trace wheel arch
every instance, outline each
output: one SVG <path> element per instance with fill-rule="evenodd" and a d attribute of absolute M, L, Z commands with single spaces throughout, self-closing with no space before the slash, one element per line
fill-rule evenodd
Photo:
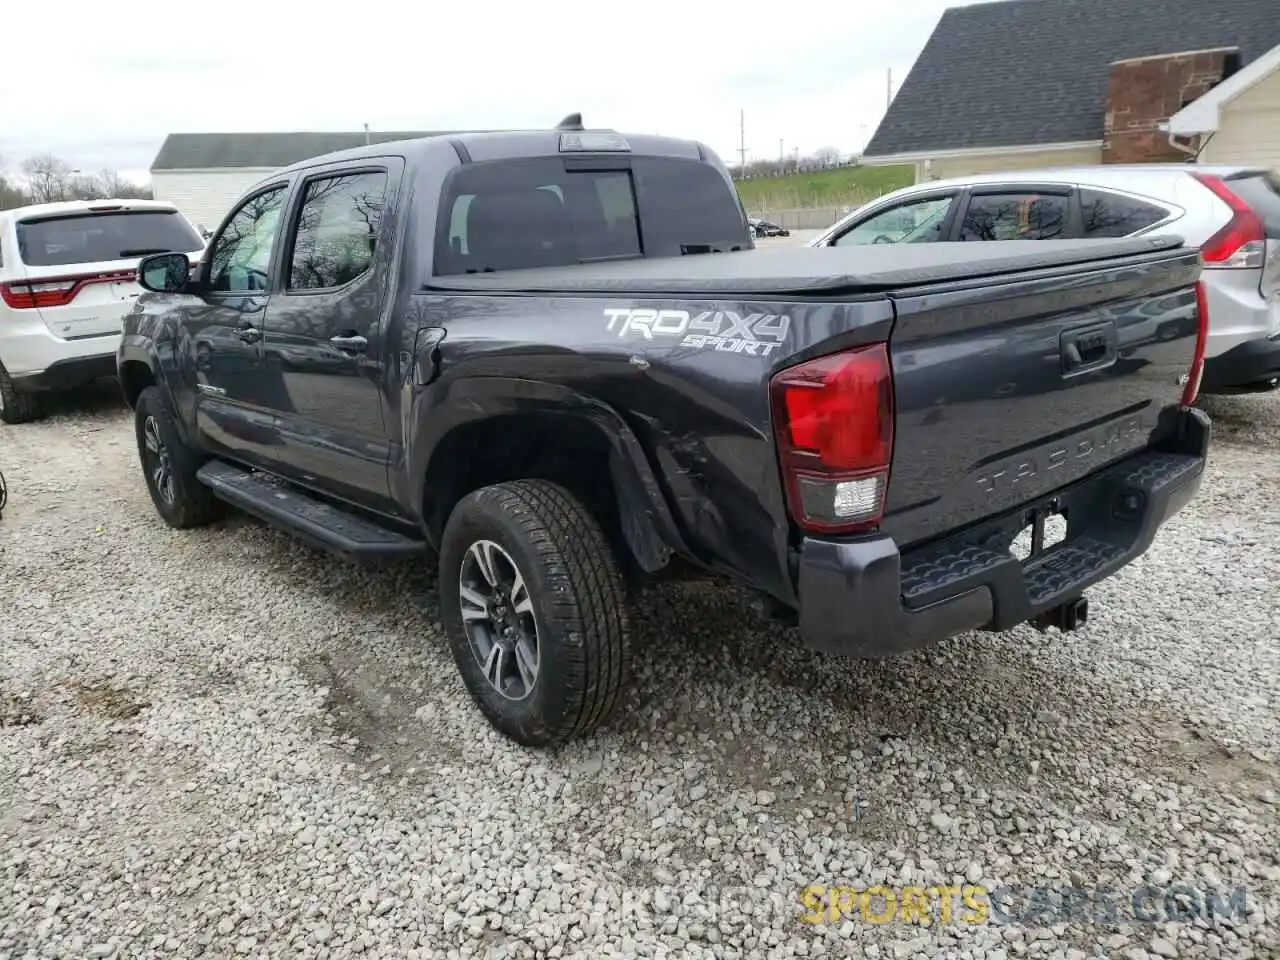
<path fill-rule="evenodd" d="M 423 455 L 414 494 L 428 538 L 438 544 L 445 521 L 456 502 L 476 488 L 507 480 L 539 478 L 561 483 L 587 504 L 617 548 L 622 546 L 641 569 L 651 574 L 665 566 L 673 553 L 690 556 L 638 438 L 616 410 L 604 403 L 562 386 L 501 378 L 478 378 L 450 384 L 448 407 L 455 414 Z"/>

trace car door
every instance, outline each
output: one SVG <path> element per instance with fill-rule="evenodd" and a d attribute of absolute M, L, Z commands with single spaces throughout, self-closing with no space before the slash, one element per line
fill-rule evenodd
<path fill-rule="evenodd" d="M 384 423 L 381 380 L 386 361 L 381 342 L 382 318 L 392 284 L 394 243 L 389 216 L 404 168 L 401 158 L 384 158 L 353 165 L 317 167 L 300 180 L 294 194 L 279 286 L 267 313 L 263 360 L 282 389 L 276 413 L 282 446 L 279 467 L 292 480 L 373 509 L 392 511 L 387 474 L 390 447 Z"/>
<path fill-rule="evenodd" d="M 274 411 L 279 386 L 271 382 L 263 361 L 263 328 L 274 274 L 289 180 L 281 180 L 253 192 L 232 211 L 208 246 L 190 302 L 179 307 L 196 374 L 196 424 L 207 444 L 232 458 L 269 467 L 279 446 Z"/>
<path fill-rule="evenodd" d="M 967 189 L 961 213 L 953 219 L 948 239 L 956 241 L 1041 240 L 1080 238 L 1080 215 L 1074 188 L 1071 184 L 1006 182 L 974 184 Z"/>
<path fill-rule="evenodd" d="M 946 238 L 951 228 L 962 191 L 954 189 L 922 193 L 870 211 L 832 236 L 826 245 L 836 247 L 877 243 L 908 243 L 935 242 Z"/>

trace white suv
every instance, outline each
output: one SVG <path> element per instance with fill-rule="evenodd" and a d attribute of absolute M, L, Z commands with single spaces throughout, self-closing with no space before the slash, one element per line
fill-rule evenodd
<path fill-rule="evenodd" d="M 9 424 L 30 421 L 38 417 L 40 392 L 79 386 L 99 378 L 116 375 L 115 358 L 124 314 L 141 291 L 135 280 L 140 258 L 156 252 L 184 252 L 194 261 L 202 256 L 206 244 L 192 224 L 169 203 L 141 200 L 95 200 L 42 204 L 0 211 L 0 420 Z"/>
<path fill-rule="evenodd" d="M 1025 170 L 927 182 L 890 193 L 857 209 L 810 242 L 810 246 L 1029 239 L 1048 240 L 1174 234 L 1201 248 L 1210 323 L 1201 393 L 1237 393 L 1274 389 L 1280 382 L 1280 172 L 1250 167 L 1189 164 L 1117 164 L 1074 168 Z"/>

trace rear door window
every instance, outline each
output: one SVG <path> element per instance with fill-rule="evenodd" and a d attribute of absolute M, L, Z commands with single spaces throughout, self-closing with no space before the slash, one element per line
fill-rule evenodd
<path fill-rule="evenodd" d="M 1068 237 L 1069 196 L 1064 194 L 1044 194 L 1012 190 L 1008 192 L 972 194 L 960 226 L 959 241 L 1043 240 Z"/>
<path fill-rule="evenodd" d="M 1160 205 L 1109 191 L 1083 188 L 1080 192 L 1082 220 L 1082 236 L 1093 239 L 1116 238 L 1124 237 L 1145 229 L 1167 218 L 1170 211 Z"/>
<path fill-rule="evenodd" d="M 388 177 L 384 171 L 369 171 L 315 179 L 307 184 L 294 235 L 287 288 L 293 290 L 314 290 L 340 287 L 359 277 L 372 265 L 385 201 Z"/>
<path fill-rule="evenodd" d="M 17 240 L 20 259 L 29 266 L 58 266 L 135 259 L 152 253 L 173 252 L 191 253 L 203 249 L 203 241 L 186 220 L 175 211 L 149 210 L 75 214 L 25 219 L 17 223 Z"/>
<path fill-rule="evenodd" d="M 435 273 L 442 275 L 565 265 L 597 261 L 742 248 L 750 244 L 746 223 L 732 186 L 709 164 L 658 158 L 629 158 L 614 165 L 606 158 L 575 159 L 542 158 L 474 164 L 455 172 L 443 196 L 436 237 Z"/>

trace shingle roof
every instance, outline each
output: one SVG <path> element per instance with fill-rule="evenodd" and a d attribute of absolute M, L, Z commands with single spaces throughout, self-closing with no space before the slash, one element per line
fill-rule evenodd
<path fill-rule="evenodd" d="M 323 154 L 365 145 L 365 132 L 291 132 L 287 133 L 174 133 L 167 136 L 151 167 L 151 171 L 232 168 L 280 168 Z M 368 135 L 370 143 L 383 143 L 458 132 L 452 131 L 386 132 L 372 131 Z"/>
<path fill-rule="evenodd" d="M 946 10 L 864 152 L 870 157 L 934 150 L 1101 140 L 1109 64 L 1120 59 L 1238 46 L 1243 66 L 1280 43 L 1280 2 L 1276 0 L 1002 0 Z"/>

